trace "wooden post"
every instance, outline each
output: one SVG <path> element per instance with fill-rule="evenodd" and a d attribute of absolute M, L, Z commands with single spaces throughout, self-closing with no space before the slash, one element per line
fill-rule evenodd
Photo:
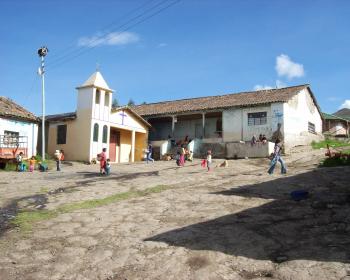
<path fill-rule="evenodd" d="M 131 162 L 134 162 L 135 160 L 135 130 L 132 131 L 131 147 Z"/>
<path fill-rule="evenodd" d="M 203 111 L 202 116 L 202 137 L 205 138 L 205 114 Z"/>
<path fill-rule="evenodd" d="M 175 124 L 175 118 L 177 117 L 173 115 L 172 118 L 172 137 L 174 138 Z"/>

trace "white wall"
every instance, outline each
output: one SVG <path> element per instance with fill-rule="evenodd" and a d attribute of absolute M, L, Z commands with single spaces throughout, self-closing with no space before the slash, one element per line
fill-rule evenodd
<path fill-rule="evenodd" d="M 311 143 L 311 141 L 316 140 L 316 141 L 322 139 L 322 120 L 319 111 L 314 103 L 308 90 L 306 89 L 301 91 L 287 103 L 284 103 L 283 109 L 284 111 L 284 129 L 285 143 L 287 147 L 290 147 L 298 145 L 306 145 Z M 310 133 L 308 131 L 308 122 L 315 124 L 316 134 Z"/>
<path fill-rule="evenodd" d="M 34 123 L 31 123 L 22 121 L 18 121 L 10 119 L 0 118 L 0 135 L 4 135 L 5 130 L 9 131 L 18 132 L 20 137 L 21 136 L 27 136 L 28 138 L 28 144 L 27 148 L 28 150 L 28 157 L 30 157 L 34 155 L 36 155 L 38 130 L 38 125 Z"/>
<path fill-rule="evenodd" d="M 278 108 L 283 108 L 280 102 L 276 104 L 272 104 L 268 106 L 260 106 L 245 108 L 228 109 L 223 112 L 223 137 L 225 142 L 240 141 L 250 141 L 253 135 L 265 134 L 267 138 L 271 137 L 273 132 L 273 128 L 278 126 L 274 115 L 272 112 Z M 260 125 L 248 125 L 248 113 L 254 113 L 257 112 L 267 112 L 267 120 L 266 124 Z"/>

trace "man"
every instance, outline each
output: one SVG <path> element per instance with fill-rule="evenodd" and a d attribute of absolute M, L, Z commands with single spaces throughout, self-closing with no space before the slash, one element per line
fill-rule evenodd
<path fill-rule="evenodd" d="M 286 166 L 282 158 L 281 157 L 282 147 L 282 143 L 280 139 L 277 139 L 275 143 L 274 150 L 274 154 L 273 152 L 272 158 L 268 172 L 269 174 L 273 174 L 274 169 L 278 161 L 281 165 L 281 174 L 286 174 L 287 172 Z"/>

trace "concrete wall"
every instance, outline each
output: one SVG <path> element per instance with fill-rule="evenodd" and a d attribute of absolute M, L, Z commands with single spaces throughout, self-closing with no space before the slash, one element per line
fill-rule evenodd
<path fill-rule="evenodd" d="M 177 140 L 184 139 L 187 135 L 191 139 L 198 138 L 202 138 L 203 134 L 202 123 L 202 118 L 195 118 L 197 119 L 184 120 L 178 119 L 175 124 L 174 137 Z M 150 141 L 164 140 L 168 139 L 168 135 L 172 135 L 172 122 L 170 118 L 168 121 L 160 121 L 162 122 L 151 121 L 152 127 L 150 134 Z M 216 130 L 216 126 L 217 120 L 222 118 L 216 117 L 205 117 L 205 138 L 211 138 L 218 137 Z"/>
<path fill-rule="evenodd" d="M 318 141 L 323 139 L 322 132 L 322 120 L 319 112 L 308 90 L 304 89 L 297 95 L 291 99 L 288 103 L 284 103 L 283 107 L 284 117 L 284 129 L 283 129 L 285 140 L 285 148 L 288 149 L 294 146 L 301 145 L 305 145 L 310 144 L 313 140 Z M 308 122 L 315 124 L 316 134 L 308 132 Z"/>
<path fill-rule="evenodd" d="M 249 143 L 226 143 L 226 157 L 229 158 L 243 158 L 247 157 L 252 158 L 259 158 L 268 157 L 273 151 L 274 147 L 274 143 L 270 142 L 266 143 L 267 144 L 257 143 L 256 145 L 252 145 Z"/>
<path fill-rule="evenodd" d="M 265 134 L 267 138 L 271 137 L 272 135 L 274 123 L 272 112 L 272 105 L 277 106 L 273 104 L 270 106 L 260 106 L 245 108 L 238 108 L 226 110 L 223 113 L 223 138 L 224 142 L 239 141 L 250 141 L 253 135 Z M 256 125 L 248 126 L 248 113 L 254 113 L 257 112 L 267 112 L 267 123 L 263 125 Z"/>
<path fill-rule="evenodd" d="M 26 136 L 28 141 L 27 147 L 27 151 L 28 157 L 30 157 L 34 155 L 36 155 L 37 151 L 38 129 L 38 125 L 39 124 L 22 121 L 14 120 L 12 119 L 0 118 L 0 135 L 4 135 L 4 130 L 9 131 L 18 132 L 20 137 L 21 136 Z"/>

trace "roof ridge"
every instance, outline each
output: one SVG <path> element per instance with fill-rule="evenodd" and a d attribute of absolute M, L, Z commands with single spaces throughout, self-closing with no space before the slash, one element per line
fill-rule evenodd
<path fill-rule="evenodd" d="M 265 89 L 261 90 L 249 91 L 245 91 L 233 93 L 224 94 L 205 96 L 199 97 L 187 98 L 171 100 L 162 101 L 158 102 L 154 102 L 145 104 L 135 105 L 131 107 L 137 107 L 150 105 L 166 103 L 173 102 L 191 100 L 206 98 L 217 97 L 222 97 L 232 95 L 245 94 L 249 94 L 253 93 L 260 92 L 274 91 L 283 89 L 296 87 L 300 87 L 304 86 L 305 87 L 310 86 L 310 84 L 300 84 L 302 85 L 298 85 L 280 88 Z"/>

